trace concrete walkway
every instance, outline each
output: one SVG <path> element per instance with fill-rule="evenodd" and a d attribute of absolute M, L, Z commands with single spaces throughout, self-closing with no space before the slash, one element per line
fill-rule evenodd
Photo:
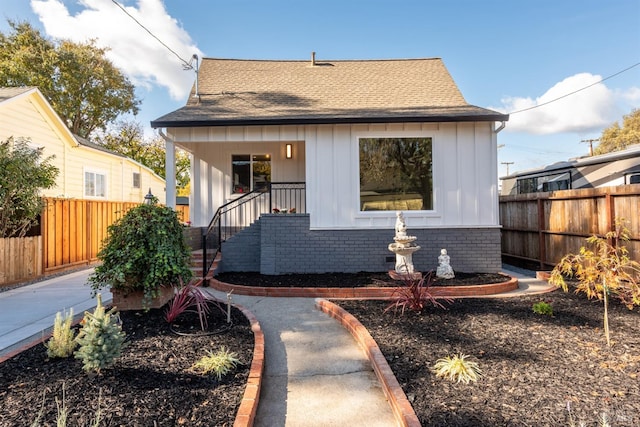
<path fill-rule="evenodd" d="M 369 361 L 349 332 L 333 319 L 315 308 L 315 298 L 278 298 L 243 296 L 233 296 L 233 302 L 242 305 L 254 314 L 260 323 L 265 339 L 265 364 L 260 399 L 254 425 L 260 427 L 287 426 L 373 426 L 389 427 L 396 424 L 391 408 Z M 227 295 L 210 289 L 217 297 L 224 300 Z"/>
<path fill-rule="evenodd" d="M 74 316 L 82 316 L 85 310 L 92 310 L 96 304 L 95 298 L 91 297 L 91 288 L 86 284 L 89 275 L 94 269 L 85 269 L 32 284 L 0 292 L 0 357 L 7 355 L 40 338 L 51 329 L 57 312 L 73 308 Z M 103 303 L 109 303 L 112 298 L 111 293 L 106 289 L 101 292 Z"/>
<path fill-rule="evenodd" d="M 386 426 L 395 425 L 393 414 L 371 365 L 353 337 L 336 320 L 315 309 L 315 298 L 275 298 L 235 295 L 232 302 L 242 305 L 254 314 L 260 323 L 265 339 L 265 368 L 255 426 Z M 95 307 L 95 299 L 91 297 L 91 288 L 85 284 L 92 269 L 87 269 L 0 293 L 0 360 L 40 338 L 51 328 L 57 311 L 73 308 L 76 316 Z M 519 278 L 520 287 L 514 294 L 529 294 L 543 292 L 549 287 L 546 283 L 516 271 L 504 271 L 508 274 Z M 104 303 L 111 301 L 111 293 L 105 290 L 102 294 Z M 226 299 L 226 294 L 210 289 L 208 290 L 222 299 Z"/>

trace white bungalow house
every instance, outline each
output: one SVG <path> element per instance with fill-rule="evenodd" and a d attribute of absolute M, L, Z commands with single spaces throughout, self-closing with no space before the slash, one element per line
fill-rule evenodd
<path fill-rule="evenodd" d="M 131 159 L 106 149 L 72 133 L 53 109 L 41 92 L 36 87 L 2 87 L 0 91 L 0 141 L 4 141 L 11 137 L 28 139 L 33 147 L 43 147 L 44 157 L 53 156 L 52 163 L 59 171 L 55 187 L 41 191 L 44 197 L 126 202 L 142 202 L 149 189 L 163 204 L 165 200 L 165 180 L 156 174 L 149 168 Z"/>
<path fill-rule="evenodd" d="M 254 271 L 266 274 L 385 271 L 394 267 L 394 255 L 387 248 L 393 241 L 396 210 L 404 213 L 410 235 L 416 236 L 421 249 L 412 256 L 417 271 L 434 271 L 441 248 L 447 248 L 454 270 L 470 272 L 495 272 L 501 269 L 497 165 L 497 134 L 503 127 L 508 115 L 467 104 L 440 58 L 388 60 L 316 60 L 314 53 L 310 61 L 203 59 L 195 86 L 185 106 L 151 122 L 151 127 L 160 129 L 167 142 L 167 201 L 176 199 L 172 196 L 175 147 L 183 148 L 192 154 L 191 223 L 204 229 L 206 245 L 222 252 L 220 271 Z"/>

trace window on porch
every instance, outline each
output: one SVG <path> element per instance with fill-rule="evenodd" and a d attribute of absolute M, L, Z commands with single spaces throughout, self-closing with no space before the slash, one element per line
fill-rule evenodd
<path fill-rule="evenodd" d="M 360 186 L 360 211 L 433 210 L 432 137 L 420 137 L 418 138 L 359 138 Z"/>
<path fill-rule="evenodd" d="M 245 193 L 264 188 L 271 180 L 271 158 L 270 154 L 258 155 L 242 154 L 244 155 L 232 155 L 232 172 L 233 182 L 232 193 L 236 194 Z"/>

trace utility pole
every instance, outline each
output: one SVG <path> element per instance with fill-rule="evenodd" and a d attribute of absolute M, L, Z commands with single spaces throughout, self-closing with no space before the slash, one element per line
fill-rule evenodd
<path fill-rule="evenodd" d="M 501 162 L 501 164 L 506 165 L 506 175 L 509 175 L 509 165 L 514 164 L 514 162 Z"/>
<path fill-rule="evenodd" d="M 598 138 L 596 139 L 589 139 L 581 140 L 580 142 L 589 144 L 589 156 L 593 156 L 593 143 L 596 142 L 600 141 L 600 139 Z"/>

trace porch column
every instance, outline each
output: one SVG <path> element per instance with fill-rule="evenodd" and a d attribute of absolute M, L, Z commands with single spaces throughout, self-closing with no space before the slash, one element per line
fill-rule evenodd
<path fill-rule="evenodd" d="M 192 225 L 203 226 L 205 221 L 202 214 L 202 162 L 200 158 L 195 155 L 193 155 L 191 162 L 191 188 L 190 211 L 193 223 Z"/>
<path fill-rule="evenodd" d="M 165 171 L 166 181 L 166 206 L 175 209 L 176 205 L 176 178 L 175 155 L 175 145 L 173 140 L 169 137 L 165 137 L 166 157 Z"/>

